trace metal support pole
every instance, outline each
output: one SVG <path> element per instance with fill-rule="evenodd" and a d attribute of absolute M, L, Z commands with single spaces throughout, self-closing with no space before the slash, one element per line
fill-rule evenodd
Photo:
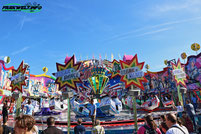
<path fill-rule="evenodd" d="M 172 92 L 172 97 L 175 105 L 177 105 L 175 97 L 175 93 L 174 88 Z"/>
<path fill-rule="evenodd" d="M 16 116 L 17 118 L 20 114 L 21 105 L 22 95 L 23 94 L 19 93 L 19 96 L 17 100 L 17 102 L 16 106 L 17 104 L 16 109 Z"/>
<path fill-rule="evenodd" d="M 70 118 L 70 100 L 69 95 L 67 99 L 68 105 L 68 134 L 70 134 L 70 121 L 71 123 Z"/>
<path fill-rule="evenodd" d="M 136 103 L 136 99 L 134 95 L 133 96 L 133 109 L 134 117 L 135 125 L 134 125 L 137 133 L 138 128 L 137 123 L 137 116 Z M 131 90 L 133 90 L 133 85 L 131 85 Z"/>
<path fill-rule="evenodd" d="M 183 106 L 185 106 L 185 93 L 182 94 L 183 102 Z"/>
<path fill-rule="evenodd" d="M 159 90 L 159 100 L 161 101 L 162 100 L 161 96 L 161 92 Z M 161 103 L 158 105 L 161 107 L 164 105 Z"/>
<path fill-rule="evenodd" d="M 133 102 L 133 107 L 134 117 L 135 125 L 136 133 L 138 129 L 137 122 L 137 115 L 136 104 L 136 100 L 135 96 L 133 96 L 133 100 L 134 104 Z"/>
<path fill-rule="evenodd" d="M 68 127 L 67 131 L 68 129 L 68 134 L 70 134 L 70 125 L 71 121 L 70 114 L 70 98 L 68 88 L 66 85 L 67 97 L 68 110 L 67 113 L 68 111 L 67 115 L 68 123 L 67 122 Z"/>
<path fill-rule="evenodd" d="M 177 88 L 178 95 L 179 101 L 183 107 L 183 101 L 182 96 L 180 92 L 180 85 L 178 85 Z"/>

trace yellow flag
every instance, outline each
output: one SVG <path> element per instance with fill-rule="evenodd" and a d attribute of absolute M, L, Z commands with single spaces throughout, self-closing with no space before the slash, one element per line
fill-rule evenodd
<path fill-rule="evenodd" d="M 111 61 L 113 61 L 114 56 L 115 55 L 111 54 Z"/>

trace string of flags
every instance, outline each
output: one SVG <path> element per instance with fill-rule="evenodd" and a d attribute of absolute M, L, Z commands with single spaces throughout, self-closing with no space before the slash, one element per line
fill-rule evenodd
<path fill-rule="evenodd" d="M 99 58 L 100 62 L 102 60 L 109 60 L 109 58 L 112 62 L 115 58 L 114 59 L 114 55 L 115 54 L 111 53 L 111 57 L 108 57 L 106 53 L 103 59 L 102 58 L 101 54 L 99 54 Z M 87 54 L 86 59 L 84 59 L 83 60 L 82 55 L 80 55 L 79 60 L 80 61 L 85 60 L 89 60 L 90 58 Z M 121 60 L 122 58 L 122 57 L 119 53 L 118 55 L 118 59 Z M 93 59 L 95 60 L 95 56 L 93 53 L 92 58 Z M 68 54 L 66 54 L 66 57 L 68 57 Z M 73 55 L 75 55 L 74 53 Z"/>

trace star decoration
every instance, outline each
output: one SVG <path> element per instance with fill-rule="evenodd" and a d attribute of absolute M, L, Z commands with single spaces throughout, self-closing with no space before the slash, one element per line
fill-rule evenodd
<path fill-rule="evenodd" d="M 115 70 L 112 70 L 111 73 L 111 79 L 114 78 L 114 77 L 119 75 L 120 77 L 120 71 L 121 69 L 120 62 L 118 62 L 115 58 L 112 63 L 114 69 L 115 66 Z"/>
<path fill-rule="evenodd" d="M 68 80 L 63 81 L 62 78 L 63 77 L 57 77 L 57 78 L 55 82 L 55 83 L 59 85 L 59 89 L 61 89 L 66 86 L 70 87 L 71 88 L 76 90 L 77 92 L 77 87 L 76 83 L 80 83 L 83 82 L 79 79 L 81 78 L 76 77 L 78 78 L 75 78 Z M 75 60 L 74 55 L 73 55 L 68 62 L 64 65 L 57 63 L 56 62 L 57 70 L 58 72 L 64 70 L 72 68 L 76 71 L 79 70 L 81 63 L 74 64 L 75 62 Z M 55 75 L 54 73 L 53 75 Z"/>
<path fill-rule="evenodd" d="M 129 79 L 128 80 L 127 75 L 123 75 L 122 77 L 121 75 L 121 81 L 125 82 L 125 84 L 126 88 L 127 88 L 132 85 L 136 85 L 135 86 L 140 88 L 140 89 L 144 90 L 144 86 L 143 86 L 142 82 L 147 82 L 147 79 L 143 76 L 144 77 L 140 77 Z M 121 69 L 128 69 L 134 67 L 138 67 L 140 71 L 141 70 L 143 69 L 144 62 L 140 63 L 138 63 L 137 54 L 136 54 L 129 63 L 127 63 L 123 61 L 120 60 L 121 65 Z"/>
<path fill-rule="evenodd" d="M 12 80 L 11 83 L 12 92 L 16 89 L 21 92 L 22 92 L 22 86 L 25 86 L 26 85 L 25 80 L 28 78 L 26 77 L 23 78 L 25 79 L 16 83 L 14 82 L 16 81 Z M 17 70 L 13 69 L 12 70 L 12 77 L 15 76 L 20 73 L 23 75 L 25 74 L 27 67 L 27 65 L 24 69 L 23 66 L 23 60 Z"/>
<path fill-rule="evenodd" d="M 176 80 L 176 85 L 178 86 L 180 84 L 185 87 L 186 87 L 186 83 L 185 82 L 187 81 L 186 77 L 182 78 L 179 78 L 178 75 L 173 75 L 175 82 Z M 182 70 L 185 76 L 186 76 L 184 67 L 182 67 L 180 60 L 179 58 L 178 61 L 176 65 L 175 64 L 171 62 L 173 70 L 172 72 L 175 70 Z"/>

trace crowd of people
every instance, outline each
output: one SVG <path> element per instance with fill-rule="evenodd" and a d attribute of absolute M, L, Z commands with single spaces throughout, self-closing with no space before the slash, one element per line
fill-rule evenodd
<path fill-rule="evenodd" d="M 186 102 L 184 108 L 179 102 L 178 104 L 177 109 L 177 114 L 169 113 L 165 115 L 161 115 L 160 118 L 160 123 L 158 126 L 155 122 L 152 116 L 147 114 L 144 118 L 144 120 L 145 124 L 138 129 L 137 134 L 188 134 L 194 132 L 196 132 L 197 128 L 197 124 L 195 118 L 196 108 L 193 106 L 197 105 L 194 100 L 192 105 L 190 100 L 186 100 Z M 16 117 L 15 122 L 14 129 L 10 128 L 7 124 L 8 118 L 8 111 L 9 107 L 7 101 L 4 102 L 3 109 L 2 108 L 3 123 L 1 127 L 0 125 L 0 134 L 39 134 L 39 130 L 36 124 L 34 117 L 33 107 L 30 100 L 28 100 L 28 103 L 23 107 L 24 111 L 24 114 L 20 115 L 21 116 Z M 105 134 L 105 130 L 103 126 L 101 126 L 101 123 L 99 119 L 96 119 L 96 106 L 94 103 L 93 99 L 91 99 L 90 104 L 91 106 L 89 110 L 89 116 L 91 117 L 92 123 L 92 128 L 91 133 L 94 134 Z M 62 130 L 58 129 L 55 125 L 55 118 L 50 116 L 47 120 L 47 126 L 48 126 L 44 131 L 43 129 L 42 134 L 63 134 Z M 85 134 L 86 130 L 84 125 L 82 125 L 82 120 L 80 117 L 77 121 L 77 126 L 74 127 L 74 134 Z"/>
<path fill-rule="evenodd" d="M 39 134 L 39 130 L 37 126 L 36 127 L 36 122 L 33 116 L 29 115 L 20 115 L 22 116 L 18 116 L 15 120 L 15 125 L 13 130 L 12 128 L 7 126 L 7 118 L 5 118 L 5 119 L 2 126 L 0 126 L 0 134 Z M 50 117 L 48 118 L 47 119 L 47 128 L 40 133 L 43 134 L 64 134 L 64 132 L 56 127 L 55 124 L 55 119 L 54 117 Z M 92 129 L 92 134 L 105 134 L 104 126 L 103 128 L 100 124 L 100 120 L 96 119 L 95 122 L 95 124 Z M 82 124 L 82 120 L 80 117 L 77 122 L 77 126 L 74 127 L 74 134 L 85 134 L 86 130 L 84 126 Z"/>
<path fill-rule="evenodd" d="M 183 114 L 181 118 L 176 117 L 178 116 L 172 113 L 169 113 L 165 115 L 161 115 L 160 120 L 161 122 L 158 128 L 152 116 L 150 115 L 145 116 L 145 125 L 144 125 L 138 129 L 137 134 L 188 134 L 192 132 L 196 132 L 193 130 L 193 126 L 189 119 L 187 120 L 186 121 L 187 115 L 186 116 L 185 112 L 183 112 L 184 116 Z M 195 127 L 194 128 L 195 130 Z"/>
<path fill-rule="evenodd" d="M 27 104 L 25 104 L 22 108 L 23 110 L 23 114 L 15 118 L 15 122 L 14 129 L 10 128 L 12 127 L 7 126 L 8 116 L 8 111 L 9 107 L 7 101 L 5 101 L 2 109 L 3 123 L 2 127 L 1 125 L 0 127 L 0 134 L 39 134 L 39 130 L 37 126 L 36 125 L 35 126 L 36 122 L 33 115 L 34 115 L 34 108 L 31 103 L 31 100 L 28 100 Z M 105 133 L 104 126 L 103 128 L 100 124 L 100 120 L 96 119 L 95 120 L 96 114 L 96 107 L 93 101 L 93 99 L 91 99 L 91 104 L 90 102 L 91 107 L 90 112 L 90 116 L 92 120 L 92 134 L 105 134 Z M 48 118 L 47 119 L 47 128 L 40 133 L 43 134 L 63 134 L 63 131 L 59 129 L 55 126 L 55 119 L 54 117 L 50 117 Z M 84 126 L 80 124 L 82 124 L 82 120 L 80 117 L 77 122 L 77 126 L 74 129 L 74 133 L 77 134 L 85 134 L 86 130 Z"/>
<path fill-rule="evenodd" d="M 169 113 L 166 115 L 161 115 L 160 118 L 160 123 L 158 128 L 152 116 L 150 115 L 148 115 L 144 117 L 145 123 L 146 124 L 138 129 L 137 134 L 187 134 L 195 132 L 196 133 L 201 133 L 198 129 L 197 131 L 197 123 L 195 119 L 195 109 L 193 104 L 191 104 L 190 100 L 186 100 L 186 104 L 183 109 L 182 109 L 179 104 L 177 108 L 178 109 L 177 114 Z M 182 103 L 177 103 L 180 104 Z"/>

